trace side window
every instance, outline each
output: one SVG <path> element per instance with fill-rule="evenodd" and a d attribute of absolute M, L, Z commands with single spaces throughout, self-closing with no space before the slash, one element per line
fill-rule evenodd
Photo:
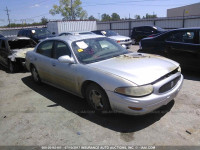
<path fill-rule="evenodd" d="M 62 56 L 67 55 L 71 57 L 71 52 L 69 48 L 65 43 L 57 41 L 55 44 L 54 53 L 54 54 L 53 58 L 57 59 Z"/>
<path fill-rule="evenodd" d="M 144 27 L 144 32 L 149 33 L 153 33 L 152 30 L 152 28 L 146 27 Z"/>
<path fill-rule="evenodd" d="M 179 32 L 173 33 L 166 38 L 166 41 L 180 42 L 185 43 L 194 43 L 194 37 L 195 33 L 192 31 L 183 31 Z"/>
<path fill-rule="evenodd" d="M 48 57 L 52 57 L 52 54 L 51 56 L 54 41 L 45 41 L 41 43 L 38 47 L 36 52 L 40 54 Z"/>
<path fill-rule="evenodd" d="M 142 32 L 144 30 L 143 27 L 138 27 L 134 29 L 136 30 L 134 31 L 138 32 Z"/>

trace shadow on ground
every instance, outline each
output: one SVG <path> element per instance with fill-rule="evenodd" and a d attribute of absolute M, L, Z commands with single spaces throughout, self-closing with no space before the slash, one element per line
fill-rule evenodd
<path fill-rule="evenodd" d="M 188 70 L 182 70 L 182 73 L 184 77 L 184 79 L 198 81 L 200 81 L 200 72 L 197 72 L 196 70 L 196 72 Z"/>
<path fill-rule="evenodd" d="M 0 70 L 1 70 L 9 74 L 14 74 L 14 73 L 10 73 L 8 69 L 8 68 L 5 67 L 0 64 Z M 20 67 L 20 70 L 17 72 L 16 73 L 25 73 L 29 71 L 24 67 Z"/>
<path fill-rule="evenodd" d="M 157 121 L 162 117 L 168 112 L 170 111 L 174 104 L 174 101 L 172 101 L 167 105 L 147 115 L 141 116 L 132 116 L 114 113 L 99 115 L 96 114 L 90 109 L 85 100 L 61 90 L 45 84 L 39 85 L 33 82 L 31 76 L 26 77 L 22 78 L 23 83 L 36 92 L 50 100 L 55 103 L 54 105 L 46 106 L 47 107 L 53 107 L 60 106 L 78 115 L 83 118 L 88 120 L 99 125 L 112 130 L 126 134 L 128 134 L 131 132 L 135 132 L 143 129 L 151 125 Z"/>

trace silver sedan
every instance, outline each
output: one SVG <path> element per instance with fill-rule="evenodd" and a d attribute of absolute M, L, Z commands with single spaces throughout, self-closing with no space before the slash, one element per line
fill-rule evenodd
<path fill-rule="evenodd" d="M 183 77 L 178 63 L 163 57 L 153 55 L 138 53 L 132 53 L 128 51 L 109 38 L 97 35 L 73 35 L 69 36 L 64 36 L 48 39 L 43 41 L 36 46 L 35 50 L 27 53 L 26 58 L 26 63 L 27 69 L 31 71 L 34 82 L 40 83 L 43 82 L 51 85 L 86 99 L 90 106 L 97 112 L 107 112 L 111 110 L 127 114 L 136 115 L 140 115 L 148 113 L 162 106 L 167 104 L 176 97 L 181 87 L 183 81 Z"/>

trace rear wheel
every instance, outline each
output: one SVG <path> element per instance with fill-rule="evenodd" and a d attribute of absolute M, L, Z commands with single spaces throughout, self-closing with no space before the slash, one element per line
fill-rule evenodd
<path fill-rule="evenodd" d="M 35 83 L 36 82 L 37 84 L 41 84 L 41 80 L 38 73 L 36 68 L 33 66 L 32 68 L 31 66 L 31 71 L 32 77 Z"/>
<path fill-rule="evenodd" d="M 107 96 L 104 90 L 99 86 L 95 84 L 91 84 L 87 87 L 86 92 L 86 98 L 89 104 L 97 113 L 101 113 L 110 111 L 111 110 L 109 101 Z"/>

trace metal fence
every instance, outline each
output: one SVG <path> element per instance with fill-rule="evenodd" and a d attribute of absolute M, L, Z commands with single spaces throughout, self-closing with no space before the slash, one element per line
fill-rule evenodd
<path fill-rule="evenodd" d="M 182 17 L 164 18 L 146 19 L 125 20 L 120 21 L 102 22 L 97 22 L 97 29 L 100 30 L 104 30 L 109 29 L 119 33 L 120 35 L 129 36 L 131 35 L 132 28 L 135 27 L 140 26 L 151 25 L 158 26 L 165 29 L 174 29 L 179 28 L 196 27 L 200 27 L 200 16 L 190 16 L 188 17 Z"/>

